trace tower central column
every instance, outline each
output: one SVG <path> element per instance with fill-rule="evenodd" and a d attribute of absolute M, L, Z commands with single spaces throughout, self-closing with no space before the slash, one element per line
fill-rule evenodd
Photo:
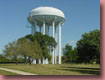
<path fill-rule="evenodd" d="M 37 21 L 35 21 L 34 25 L 35 23 L 34 30 L 34 35 L 36 33 L 37 29 Z"/>
<path fill-rule="evenodd" d="M 55 58 L 55 65 L 56 63 L 56 58 L 57 60 L 56 54 L 57 56 L 57 45 L 55 49 L 54 48 Z M 57 43 L 57 31 L 56 28 L 58 27 L 55 27 L 55 40 Z"/>
<path fill-rule="evenodd" d="M 61 23 L 59 23 L 59 59 L 58 63 L 61 64 Z"/>
<path fill-rule="evenodd" d="M 34 23 L 33 23 L 31 29 L 31 33 L 33 37 L 34 34 Z"/>
<path fill-rule="evenodd" d="M 43 35 L 45 35 L 45 21 L 43 19 Z"/>
<path fill-rule="evenodd" d="M 53 30 L 53 38 L 55 38 L 55 24 L 54 20 L 52 24 Z M 52 64 L 54 64 L 54 46 L 53 48 L 52 59 Z"/>
<path fill-rule="evenodd" d="M 39 26 L 40 30 L 40 34 L 41 32 L 41 26 Z"/>

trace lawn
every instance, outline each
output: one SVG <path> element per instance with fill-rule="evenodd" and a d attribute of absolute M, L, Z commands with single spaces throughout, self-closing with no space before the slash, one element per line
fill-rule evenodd
<path fill-rule="evenodd" d="M 0 75 L 20 75 L 15 73 L 14 73 L 2 70 L 0 70 Z"/>
<path fill-rule="evenodd" d="M 53 65 L 54 64 L 44 64 L 46 65 L 40 64 L 31 64 L 33 65 L 26 64 L 28 65 L 22 64 L 17 64 L 19 65 L 13 64 L 0 64 L 0 67 L 12 69 L 20 70 L 21 71 L 28 72 L 40 75 L 99 75 L 100 73 L 100 65 L 98 64 L 60 64 L 62 65 L 57 64 Z M 11 72 L 10 75 L 12 75 Z"/>

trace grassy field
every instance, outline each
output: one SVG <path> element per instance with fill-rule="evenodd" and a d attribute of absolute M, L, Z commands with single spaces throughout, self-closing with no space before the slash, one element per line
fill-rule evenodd
<path fill-rule="evenodd" d="M 99 75 L 100 73 L 100 65 L 98 64 L 60 64 L 62 65 L 54 64 L 56 65 L 50 64 L 44 64 L 46 65 L 40 64 L 35 64 L 37 65 L 33 64 L 32 65 L 26 64 L 28 65 L 21 64 L 15 65 L 17 64 L 0 64 L 0 67 L 5 68 L 18 70 L 32 73 L 40 75 Z M 5 73 L 2 73 L 2 70 L 0 73 L 1 74 L 5 75 Z M 10 75 L 15 75 L 11 73 L 10 73 Z"/>
<path fill-rule="evenodd" d="M 2 70 L 0 70 L 0 75 L 18 75 L 18 74 L 6 71 Z"/>

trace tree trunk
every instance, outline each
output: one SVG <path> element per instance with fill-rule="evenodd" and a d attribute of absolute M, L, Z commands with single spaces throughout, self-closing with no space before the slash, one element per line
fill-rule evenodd
<path fill-rule="evenodd" d="M 27 56 L 24 55 L 25 66 L 27 63 Z"/>
<path fill-rule="evenodd" d="M 17 66 L 18 63 L 17 56 L 15 56 L 15 62 Z"/>
<path fill-rule="evenodd" d="M 31 65 L 31 57 L 28 57 L 29 64 Z"/>

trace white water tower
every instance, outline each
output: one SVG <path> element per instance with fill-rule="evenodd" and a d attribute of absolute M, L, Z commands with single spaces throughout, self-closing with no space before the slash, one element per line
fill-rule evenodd
<path fill-rule="evenodd" d="M 50 34 L 49 29 L 52 29 L 52 33 L 54 34 L 50 35 L 55 39 L 58 45 L 58 64 L 61 64 L 61 27 L 65 20 L 65 18 L 64 13 L 60 10 L 56 8 L 50 7 L 40 7 L 33 9 L 29 14 L 28 19 L 29 23 L 33 26 L 31 27 L 32 29 L 32 35 L 34 35 L 34 34 L 37 30 L 38 27 L 39 29 L 39 31 L 44 35 L 49 35 L 50 37 L 49 32 Z M 56 64 L 56 61 L 57 51 L 54 47 L 53 49 L 52 56 L 52 64 Z M 58 29 L 58 41 L 57 38 L 57 27 Z M 46 60 L 48 61 L 48 59 L 45 59 L 44 61 L 46 62 Z"/>

